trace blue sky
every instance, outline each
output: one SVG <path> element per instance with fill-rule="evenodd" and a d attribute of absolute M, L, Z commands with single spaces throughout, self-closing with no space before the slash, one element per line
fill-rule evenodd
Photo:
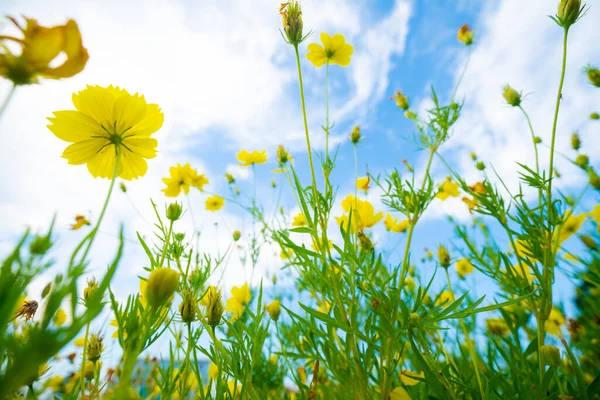
<path fill-rule="evenodd" d="M 45 128 L 45 119 L 52 111 L 72 108 L 70 94 L 89 84 L 116 84 L 141 93 L 164 109 L 165 125 L 157 135 L 160 153 L 143 179 L 128 183 L 128 198 L 116 192 L 94 251 L 90 275 L 99 274 L 117 246 L 114 236 L 122 222 L 130 239 L 139 231 L 148 237 L 151 232 L 145 220 L 152 221 L 149 196 L 161 206 L 166 200 L 159 190 L 171 164 L 187 162 L 210 177 L 210 192 L 226 193 L 225 170 L 236 174 L 243 194 L 252 190 L 251 170 L 236 167 L 235 153 L 241 149 L 268 149 L 270 164 L 257 167 L 259 198 L 270 211 L 274 192 L 270 187 L 276 145 L 282 143 L 292 152 L 303 182 L 309 182 L 293 52 L 279 36 L 278 0 L 218 2 L 156 1 L 103 2 L 101 7 L 92 2 L 71 1 L 9 0 L 0 7 L 1 14 L 31 16 L 48 25 L 76 18 L 91 56 L 86 71 L 74 78 L 20 89 L 0 124 L 0 184 L 7 189 L 0 192 L 0 250 L 4 255 L 27 225 L 41 232 L 57 212 L 58 261 L 84 233 L 68 230 L 76 214 L 97 215 L 109 182 L 93 179 L 83 167 L 70 167 L 60 155 L 65 146 Z M 532 161 L 529 134 L 522 116 L 503 102 L 501 92 L 505 82 L 528 94 L 524 106 L 530 112 L 537 134 L 547 141 L 559 72 L 561 30 L 546 16 L 555 12 L 555 3 L 543 0 L 498 2 L 414 0 L 382 1 L 308 0 L 303 2 L 305 29 L 314 31 L 307 43 L 318 41 L 319 32 L 343 33 L 356 49 L 350 67 L 331 66 L 331 119 L 336 121 L 331 140 L 340 146 L 337 166 L 332 179 L 339 184 L 340 199 L 353 190 L 354 168 L 351 144 L 346 140 L 353 126 L 360 125 L 366 139 L 359 144 L 359 172 L 384 173 L 408 160 L 420 174 L 424 157 L 407 138 L 415 132 L 413 126 L 389 98 L 398 88 L 410 97 L 413 109 L 420 112 L 429 107 L 430 85 L 434 85 L 441 98 L 448 101 L 468 52 L 456 39 L 456 30 L 464 23 L 471 24 L 477 35 L 469 68 L 457 96 L 466 98 L 463 116 L 442 153 L 470 181 L 482 180 L 468 156 L 472 150 L 494 167 L 513 189 L 518 187 L 515 161 Z M 590 112 L 600 110 L 600 97 L 586 82 L 581 70 L 587 63 L 600 64 L 600 33 L 593 23 L 600 18 L 598 7 L 592 7 L 584 19 L 572 29 L 563 106 L 556 147 L 569 155 L 569 135 L 578 128 L 593 164 L 597 166 L 599 122 L 594 125 L 586 119 Z M 203 210 L 205 195 L 194 193 L 190 196 L 197 224 L 203 227 L 202 249 L 224 251 L 230 242 L 231 229 L 250 230 L 251 219 L 232 204 L 214 215 Z M 470 218 L 465 206 L 460 199 L 434 203 L 415 233 L 414 256 L 420 258 L 425 247 L 433 248 L 452 237 L 452 226 L 444 220 L 449 214 L 466 223 Z M 311 135 L 316 151 L 323 151 L 324 97 L 324 68 L 316 69 L 304 59 L 305 46 L 302 51 Z M 137 290 L 137 278 L 145 264 L 140 247 L 129 242 L 114 288 L 124 296 Z M 557 166 L 566 177 L 559 183 L 564 190 L 576 192 L 586 179 L 560 158 Z M 256 276 L 278 270 L 281 264 L 275 248 L 266 248 Z M 243 269 L 237 253 L 232 256 L 225 280 L 227 286 L 244 283 Z M 399 238 L 385 239 L 381 226 L 373 232 L 382 249 L 396 244 Z M 287 187 L 282 205 L 293 214 L 297 211 Z M 448 173 L 438 160 L 432 171 L 439 183 Z M 569 298 L 573 288 L 568 283 L 558 286 L 558 299 Z M 487 291 L 483 278 L 473 275 L 471 283 L 480 292 Z M 47 275 L 37 280 L 32 295 L 47 283 Z M 368 196 L 382 210 L 376 189 Z M 183 231 L 192 229 L 188 218 L 180 224 Z M 0 82 L 0 94 L 8 90 L 7 82 Z M 589 195 L 584 203 L 595 204 L 597 199 Z M 131 209 L 131 200 L 144 218 Z"/>

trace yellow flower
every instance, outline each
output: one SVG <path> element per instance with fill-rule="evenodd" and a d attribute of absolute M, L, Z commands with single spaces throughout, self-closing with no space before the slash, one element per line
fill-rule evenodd
<path fill-rule="evenodd" d="M 251 291 L 247 282 L 243 286 L 239 287 L 234 286 L 231 290 L 232 297 L 239 301 L 242 305 L 246 305 L 250 303 L 251 299 Z"/>
<path fill-rule="evenodd" d="M 490 318 L 486 320 L 486 327 L 489 332 L 495 335 L 503 336 L 509 333 L 510 329 L 503 318 Z"/>
<path fill-rule="evenodd" d="M 206 203 L 206 209 L 210 211 L 217 211 L 221 209 L 224 205 L 224 199 L 218 195 L 214 195 L 206 199 L 205 205 Z"/>
<path fill-rule="evenodd" d="M 270 317 L 275 321 L 277 321 L 281 312 L 281 305 L 279 300 L 274 300 L 269 304 L 265 306 L 265 310 L 269 313 Z"/>
<path fill-rule="evenodd" d="M 477 199 L 472 199 L 466 196 L 462 198 L 462 200 L 468 207 L 470 213 L 472 213 L 473 210 L 473 208 L 474 210 L 478 203 Z"/>
<path fill-rule="evenodd" d="M 390 394 L 389 399 L 392 400 L 411 400 L 411 396 L 408 393 L 403 387 L 399 386 L 398 385 Z"/>
<path fill-rule="evenodd" d="M 344 36 L 341 34 L 336 34 L 332 37 L 326 33 L 321 33 L 320 38 L 323 46 L 316 43 L 312 43 L 308 45 L 308 53 L 306 57 L 316 67 L 320 67 L 327 63 L 336 64 L 343 66 L 348 66 L 350 63 L 350 59 L 354 49 L 352 45 L 346 43 Z"/>
<path fill-rule="evenodd" d="M 391 214 L 387 214 L 384 223 L 386 230 L 389 231 L 399 233 L 404 232 L 408 229 L 409 225 L 409 221 L 408 220 L 404 220 L 400 222 L 399 223 L 397 218 L 393 218 Z"/>
<path fill-rule="evenodd" d="M 419 373 L 414 372 L 406 370 L 399 372 L 399 377 L 402 383 L 407 386 L 413 386 L 419 383 L 421 383 L 421 381 L 417 379 L 414 379 L 415 377 L 424 379 L 424 373 L 423 371 Z"/>
<path fill-rule="evenodd" d="M 461 278 L 463 278 L 467 275 L 471 274 L 474 270 L 474 267 L 467 258 L 464 258 L 459 260 L 455 263 L 455 267 L 458 274 Z"/>
<path fill-rule="evenodd" d="M 126 90 L 111 86 L 105 87 L 89 86 L 72 97 L 76 110 L 57 111 L 48 119 L 51 124 L 47 126 L 59 139 L 73 143 L 66 148 L 62 156 L 67 159 L 69 164 L 76 165 L 86 164 L 89 171 L 94 177 L 113 178 L 118 154 L 120 159 L 116 176 L 126 180 L 137 179 L 147 172 L 147 160 L 156 156 L 157 140 L 149 137 L 162 126 L 164 117 L 157 104 L 148 104 L 143 96 L 129 94 Z"/>
<path fill-rule="evenodd" d="M 258 151 L 252 151 L 251 153 L 245 150 L 241 150 L 237 155 L 237 159 L 241 162 L 240 166 L 251 166 L 255 164 L 261 164 L 266 163 L 267 159 L 267 155 L 266 150 Z"/>
<path fill-rule="evenodd" d="M 177 165 L 170 168 L 170 177 L 161 179 L 168 186 L 162 190 L 167 197 L 177 197 L 183 189 L 184 194 L 188 194 L 190 190 L 190 185 L 203 192 L 203 186 L 209 183 L 209 181 L 204 174 L 198 174 L 196 170 L 192 168 L 188 162 L 184 165 L 177 164 Z"/>
<path fill-rule="evenodd" d="M 85 343 L 85 338 L 81 337 L 74 340 L 73 344 L 78 347 L 83 347 Z"/>
<path fill-rule="evenodd" d="M 471 30 L 467 24 L 464 24 L 459 30 L 457 36 L 458 36 L 458 40 L 463 43 L 467 46 L 470 46 L 473 42 L 474 35 L 474 31 Z"/>
<path fill-rule="evenodd" d="M 55 325 L 59 327 L 63 325 L 66 322 L 67 316 L 64 310 L 63 309 L 59 309 L 55 314 L 53 317 L 53 321 Z"/>
<path fill-rule="evenodd" d="M 307 220 L 303 213 L 298 213 L 293 219 L 292 226 L 299 227 L 303 227 L 307 225 Z"/>
<path fill-rule="evenodd" d="M 46 389 L 50 389 L 51 391 L 56 392 L 60 390 L 60 387 L 63 382 L 63 377 L 59 375 L 55 375 L 47 380 L 44 384 L 44 388 Z"/>
<path fill-rule="evenodd" d="M 289 258 L 294 255 L 294 251 L 291 249 L 287 249 L 283 250 L 283 248 L 280 253 L 280 258 L 284 260 Z"/>
<path fill-rule="evenodd" d="M 231 320 L 233 322 L 240 318 L 243 313 L 245 309 L 245 306 L 239 300 L 234 297 L 232 297 L 227 300 L 226 305 L 226 311 L 232 313 Z"/>
<path fill-rule="evenodd" d="M 440 187 L 440 191 L 437 195 L 436 193 L 436 198 L 438 198 L 442 200 L 443 201 L 447 199 L 449 197 L 457 197 L 460 195 L 459 191 L 459 187 L 458 183 L 454 182 L 453 182 L 449 179 L 447 179 Z"/>
<path fill-rule="evenodd" d="M 369 202 L 365 200 L 360 200 L 349 194 L 341 203 L 341 204 L 345 212 L 348 213 L 336 218 L 339 225 L 344 229 L 350 233 L 354 233 L 373 226 L 383 218 L 383 213 L 381 212 L 375 213 L 373 205 Z M 350 218 L 350 212 L 352 212 L 352 217 Z"/>
<path fill-rule="evenodd" d="M 298 367 L 297 370 L 298 375 L 299 379 L 302 384 L 306 384 L 307 380 L 307 376 L 306 371 L 304 367 Z"/>
<path fill-rule="evenodd" d="M 442 291 L 438 297 L 435 302 L 436 305 L 448 305 L 454 301 L 454 297 L 452 293 L 449 291 Z"/>
<path fill-rule="evenodd" d="M 86 218 L 85 216 L 81 215 L 77 215 L 75 218 L 76 222 L 73 224 L 71 224 L 71 230 L 77 230 L 84 226 L 85 225 L 90 225 L 90 223 Z"/>
<path fill-rule="evenodd" d="M 593 219 L 595 223 L 600 225 L 600 205 L 596 205 L 595 207 L 594 205 L 593 211 L 592 211 L 587 214 Z"/>
<path fill-rule="evenodd" d="M 219 372 L 218 366 L 214 363 L 212 361 L 209 365 L 208 370 L 208 377 L 213 380 L 215 380 L 218 378 Z"/>
<path fill-rule="evenodd" d="M 80 32 L 77 23 L 73 20 L 68 20 L 66 24 L 48 28 L 38 24 L 36 20 L 25 17 L 26 26 L 22 27 L 15 18 L 7 17 L 23 34 L 22 38 L 0 35 L 0 48 L 4 50 L 0 55 L 0 76 L 10 80 L 16 85 L 38 83 L 38 77 L 56 79 L 71 77 L 83 70 L 89 57 L 87 50 L 83 46 Z M 17 55 L 10 53 L 9 41 L 21 46 L 21 53 Z M 65 57 L 59 65 L 55 65 L 63 53 Z"/>
<path fill-rule="evenodd" d="M 180 277 L 179 273 L 172 269 L 163 267 L 152 269 L 148 279 L 145 284 L 145 290 L 141 291 L 147 303 L 152 307 L 160 307 L 164 305 L 168 302 L 173 299 L 174 293 L 178 286 Z M 142 283 L 140 285 L 142 288 Z"/>
<path fill-rule="evenodd" d="M 566 320 L 564 316 L 561 311 L 557 307 L 553 307 L 551 311 L 547 321 L 545 323 L 545 327 L 546 331 L 550 334 L 558 337 L 562 337 L 561 327 L 565 324 Z"/>
<path fill-rule="evenodd" d="M 320 238 L 317 242 L 313 239 L 311 246 L 312 249 L 316 251 L 320 251 L 325 249 L 321 247 L 321 240 Z M 328 249 L 332 249 L 333 247 L 332 240 L 328 240 Z"/>
<path fill-rule="evenodd" d="M 471 190 L 475 193 L 484 194 L 488 193 L 487 192 L 484 185 L 480 182 L 476 182 L 474 185 L 469 187 L 470 191 Z"/>
<path fill-rule="evenodd" d="M 561 227 L 558 227 L 554 234 L 555 238 L 558 233 L 558 240 L 559 244 L 561 244 L 568 239 L 581 228 L 587 217 L 587 213 L 583 213 L 576 216 L 571 214 L 571 212 L 567 212 L 566 218 Z M 557 232 L 560 228 L 560 233 Z"/>
<path fill-rule="evenodd" d="M 518 239 L 515 242 L 514 251 L 517 253 L 519 257 L 529 259 L 536 260 L 532 257 L 532 253 L 528 250 L 527 245 L 527 244 L 524 240 Z M 512 248 L 512 243 L 511 246 Z"/>
<path fill-rule="evenodd" d="M 534 281 L 535 277 L 535 275 L 531 272 L 531 268 L 527 265 L 524 263 L 520 263 L 514 266 L 514 267 L 516 275 L 522 278 L 525 278 L 530 283 Z"/>
<path fill-rule="evenodd" d="M 364 177 L 361 177 L 356 180 L 356 188 L 362 190 L 366 192 L 369 188 L 370 182 L 370 177 L 368 176 Z"/>

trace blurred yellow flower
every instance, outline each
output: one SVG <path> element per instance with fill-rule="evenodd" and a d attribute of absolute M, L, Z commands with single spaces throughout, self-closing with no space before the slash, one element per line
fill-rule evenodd
<path fill-rule="evenodd" d="M 55 314 L 53 317 L 53 322 L 56 326 L 60 327 L 61 326 L 66 322 L 67 316 L 64 310 L 63 309 L 59 309 Z"/>
<path fill-rule="evenodd" d="M 297 370 L 298 375 L 299 379 L 302 384 L 306 384 L 307 380 L 307 376 L 306 371 L 304 367 L 298 367 Z"/>
<path fill-rule="evenodd" d="M 399 223 L 397 218 L 392 217 L 392 215 L 388 213 L 385 218 L 384 223 L 386 230 L 389 231 L 399 233 L 405 232 L 408 228 L 409 226 L 409 222 L 408 220 L 404 220 L 400 222 Z"/>
<path fill-rule="evenodd" d="M 528 244 L 524 240 L 518 239 L 515 242 L 514 250 L 518 255 L 521 258 L 536 260 L 532 257 L 532 253 L 527 248 Z M 512 248 L 512 243 L 511 246 Z"/>
<path fill-rule="evenodd" d="M 73 345 L 74 345 L 78 347 L 83 347 L 85 343 L 85 338 L 81 337 L 74 340 Z"/>
<path fill-rule="evenodd" d="M 335 34 L 333 37 L 326 33 L 320 33 L 320 39 L 323 45 L 323 46 L 316 43 L 312 43 L 308 45 L 307 59 L 316 67 L 320 67 L 327 63 L 330 64 L 337 64 L 341 66 L 348 66 L 354 50 L 352 45 L 346 43 L 345 38 L 342 34 Z"/>
<path fill-rule="evenodd" d="M 587 217 L 587 213 L 582 213 L 576 216 L 571 213 L 572 212 L 567 212 L 566 217 L 562 225 L 555 230 L 554 235 L 555 240 L 558 234 L 558 240 L 559 244 L 561 244 L 568 239 L 581 228 Z M 557 231 L 560 229 L 560 232 Z"/>
<path fill-rule="evenodd" d="M 292 226 L 297 227 L 303 227 L 307 225 L 307 221 L 306 218 L 303 213 L 300 212 L 294 217 L 292 222 Z"/>
<path fill-rule="evenodd" d="M 7 17 L 23 34 L 22 38 L 0 35 L 0 63 L 0 76 L 10 80 L 16 85 L 23 85 L 37 83 L 39 77 L 53 79 L 72 77 L 83 70 L 89 57 L 87 50 L 83 47 L 81 35 L 77 23 L 73 20 L 68 20 L 66 24 L 48 28 L 40 25 L 35 19 L 24 17 L 26 24 L 23 28 L 14 17 Z M 18 56 L 10 52 L 9 41 L 21 46 L 21 51 Z M 60 58 L 65 59 L 56 65 Z"/>
<path fill-rule="evenodd" d="M 170 167 L 170 177 L 161 179 L 168 186 L 162 190 L 167 197 L 177 197 L 183 189 L 184 194 L 188 194 L 190 190 L 190 185 L 203 192 L 204 185 L 209 183 L 209 181 L 204 174 L 198 174 L 196 169 L 191 168 L 190 163 L 183 165 L 177 164 L 176 166 Z"/>
<path fill-rule="evenodd" d="M 438 198 L 443 201 L 450 197 L 457 197 L 460 195 L 458 183 L 454 182 L 449 179 L 448 178 L 445 182 L 440 185 L 440 192 L 436 194 L 436 198 Z"/>
<path fill-rule="evenodd" d="M 90 223 L 86 218 L 85 216 L 81 215 L 77 215 L 75 218 L 76 221 L 73 225 L 72 223 L 70 229 L 73 230 L 77 230 L 84 226 L 85 225 L 90 225 Z"/>
<path fill-rule="evenodd" d="M 232 297 L 239 301 L 240 303 L 244 305 L 248 305 L 250 303 L 251 299 L 251 291 L 247 282 L 244 285 L 240 287 L 234 286 L 231 290 Z"/>
<path fill-rule="evenodd" d="M 336 220 L 342 228 L 350 233 L 356 233 L 363 230 L 363 229 L 372 227 L 383 218 L 383 213 L 381 212 L 376 213 L 372 204 L 365 200 L 361 200 L 356 198 L 350 194 L 340 203 L 347 214 L 337 217 Z M 349 216 L 352 211 L 352 217 Z"/>
<path fill-rule="evenodd" d="M 361 177 L 356 180 L 356 187 L 361 190 L 366 191 L 369 189 L 370 181 L 370 177 L 368 176 L 364 177 Z"/>
<path fill-rule="evenodd" d="M 486 320 L 486 327 L 488 331 L 492 334 L 502 336 L 507 334 L 511 331 L 503 318 L 490 318 Z"/>
<path fill-rule="evenodd" d="M 478 203 L 477 199 L 472 199 L 468 197 L 464 196 L 462 199 L 462 200 L 468 207 L 470 214 L 471 212 L 472 214 L 473 208 L 474 210 Z"/>
<path fill-rule="evenodd" d="M 323 239 L 318 239 L 320 240 L 316 241 L 313 239 L 311 246 L 312 249 L 316 251 L 326 250 L 324 249 L 326 248 L 322 248 L 321 244 L 321 240 Z M 332 250 L 333 246 L 332 240 L 328 240 L 328 244 L 327 248 Z"/>
<path fill-rule="evenodd" d="M 118 154 L 119 162 L 115 176 L 127 180 L 136 179 L 146 174 L 147 166 L 146 159 L 155 158 L 158 142 L 150 136 L 162 126 L 164 117 L 158 105 L 147 103 L 143 95 L 131 95 L 126 90 L 111 86 L 105 87 L 88 85 L 85 89 L 73 94 L 72 99 L 76 110 L 66 110 L 54 112 L 48 127 L 59 139 L 73 143 L 66 148 L 62 156 L 67 159 L 69 164 L 76 165 L 86 164 L 89 171 L 94 177 L 113 178 Z"/>
<path fill-rule="evenodd" d="M 218 378 L 219 372 L 218 366 L 215 363 L 211 362 L 210 363 L 208 369 L 208 377 L 213 380 L 215 380 Z"/>
<path fill-rule="evenodd" d="M 424 372 L 422 371 L 419 373 L 413 372 L 408 370 L 404 370 L 399 373 L 399 377 L 402 383 L 407 386 L 412 386 L 416 385 L 422 381 L 413 378 L 419 378 L 424 379 Z"/>
<path fill-rule="evenodd" d="M 271 303 L 265 306 L 265 309 L 269 314 L 272 320 L 277 321 L 281 312 L 281 304 L 279 300 L 273 300 Z"/>
<path fill-rule="evenodd" d="M 289 259 L 290 257 L 294 255 L 294 251 L 291 249 L 282 249 L 280 253 L 280 258 L 286 260 L 284 259 Z"/>
<path fill-rule="evenodd" d="M 458 35 L 458 40 L 463 43 L 467 46 L 469 46 L 473 43 L 474 33 L 467 24 L 463 24 L 465 25 L 462 25 L 458 32 L 457 37 Z"/>
<path fill-rule="evenodd" d="M 557 307 L 553 307 L 551 311 L 547 321 L 545 322 L 545 326 L 546 332 L 550 334 L 558 337 L 562 337 L 562 333 L 561 328 L 566 322 L 565 318 L 561 311 Z"/>
<path fill-rule="evenodd" d="M 513 267 L 515 270 L 516 275 L 522 278 L 526 278 L 529 283 L 534 282 L 535 276 L 532 272 L 530 267 L 525 263 L 519 263 Z"/>
<path fill-rule="evenodd" d="M 59 375 L 55 375 L 50 378 L 44 382 L 44 389 L 48 389 L 52 391 L 52 392 L 56 392 L 60 390 L 60 387 L 63 382 L 64 378 L 63 377 Z"/>
<path fill-rule="evenodd" d="M 436 305 L 448 305 L 454 301 L 454 295 L 449 291 L 444 291 L 439 294 L 439 295 L 435 302 Z"/>
<path fill-rule="evenodd" d="M 266 150 L 259 151 L 255 150 L 256 151 L 249 152 L 245 150 L 241 150 L 237 155 L 237 159 L 241 162 L 240 166 L 251 166 L 255 164 L 261 164 L 266 163 L 267 159 L 267 155 Z"/>
<path fill-rule="evenodd" d="M 455 267 L 457 272 L 460 277 L 463 278 L 467 275 L 471 274 L 474 270 L 474 267 L 467 258 L 464 258 L 457 261 L 456 260 Z"/>
<path fill-rule="evenodd" d="M 212 211 L 217 211 L 221 209 L 224 205 L 224 199 L 221 197 L 217 195 L 213 195 L 208 198 L 207 199 L 205 203 L 206 207 L 207 210 Z"/>
<path fill-rule="evenodd" d="M 589 216 L 592 217 L 593 221 L 597 224 L 599 225 L 599 229 L 600 227 L 600 205 L 596 205 L 591 212 L 588 213 Z"/>
<path fill-rule="evenodd" d="M 408 393 L 403 387 L 399 386 L 395 388 L 394 388 L 389 397 L 390 400 L 411 400 L 411 396 Z"/>

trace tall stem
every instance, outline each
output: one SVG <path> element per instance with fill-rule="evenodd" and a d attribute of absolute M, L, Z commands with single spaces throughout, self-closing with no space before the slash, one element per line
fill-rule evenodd
<path fill-rule="evenodd" d="M 529 127 L 532 139 L 535 154 L 536 166 L 536 172 L 539 176 L 540 171 L 539 164 L 539 158 L 537 145 L 534 130 L 529 116 L 520 104 L 519 107 L 525 117 Z M 540 207 L 542 207 L 542 189 L 538 189 L 538 202 Z"/>
<path fill-rule="evenodd" d="M 329 131 L 330 127 L 329 122 L 329 62 L 327 62 L 326 65 L 326 132 L 325 130 L 326 136 L 326 162 L 328 165 L 329 159 L 329 136 L 330 132 Z"/>
<path fill-rule="evenodd" d="M 96 236 L 106 211 L 117 177 L 120 164 L 121 155 L 121 151 L 117 148 L 117 152 L 114 171 L 107 195 L 104 202 L 102 209 L 97 222 L 92 232 L 90 237 L 86 248 L 81 259 L 82 264 L 84 262 L 91 248 L 93 242 Z"/>
<path fill-rule="evenodd" d="M 82 356 L 82 363 L 80 371 L 80 388 L 82 396 L 82 398 L 85 397 L 85 371 L 87 352 L 87 348 L 89 332 L 90 325 L 89 321 L 86 325 L 86 330 L 84 338 L 84 342 Z"/>
<path fill-rule="evenodd" d="M 453 103 L 459 87 L 463 79 L 469 64 L 471 55 L 471 51 L 469 47 L 467 58 L 467 59 L 463 67 L 463 69 L 455 87 L 451 98 L 451 103 Z"/>
<path fill-rule="evenodd" d="M 0 119 L 1 119 L 7 107 L 14 95 L 17 85 L 13 84 L 8 93 L 5 99 L 0 107 Z"/>

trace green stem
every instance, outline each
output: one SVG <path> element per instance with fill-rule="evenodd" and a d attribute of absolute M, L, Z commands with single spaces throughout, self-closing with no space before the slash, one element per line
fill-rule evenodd
<path fill-rule="evenodd" d="M 540 385 L 542 385 L 544 377 L 545 370 L 542 358 L 540 349 L 544 340 L 545 334 L 544 329 L 545 331 L 545 320 L 541 314 L 536 315 L 537 327 L 538 349 L 538 363 L 539 371 Z"/>
<path fill-rule="evenodd" d="M 165 243 L 161 257 L 158 267 L 163 267 L 165 262 L 168 251 L 169 241 L 170 243 L 170 238 L 172 234 L 172 230 L 174 223 L 174 221 L 170 221 L 168 232 L 165 241 Z"/>
<path fill-rule="evenodd" d="M 121 152 L 117 146 L 117 153 L 113 175 L 106 198 L 105 199 L 102 209 L 97 222 L 94 228 L 91 233 L 86 249 L 85 249 L 82 257 L 80 263 L 84 262 L 91 248 L 93 242 L 96 236 L 104 216 L 115 184 L 119 169 L 121 156 Z"/>
<path fill-rule="evenodd" d="M 85 397 L 85 371 L 87 352 L 87 348 L 89 332 L 90 325 L 89 321 L 86 325 L 86 330 L 84 338 L 84 342 L 82 356 L 82 363 L 80 373 L 80 388 L 82 396 L 82 398 Z"/>
<path fill-rule="evenodd" d="M 466 62 L 465 63 L 463 69 L 455 87 L 452 95 L 450 103 L 453 103 L 459 87 L 463 79 L 467 69 L 470 61 L 471 54 L 470 46 L 469 49 Z"/>
<path fill-rule="evenodd" d="M 302 109 L 305 132 L 307 147 L 309 162 L 311 171 L 312 183 L 315 205 L 316 208 L 318 205 L 317 187 L 312 156 L 312 152 L 306 114 L 305 100 L 302 77 L 299 52 L 297 44 L 294 46 L 296 57 L 298 74 L 300 93 Z"/>
<path fill-rule="evenodd" d="M 326 137 L 326 166 L 328 166 L 329 162 L 329 136 L 330 132 L 329 131 L 330 127 L 329 122 L 329 62 L 327 62 L 326 67 L 326 131 L 325 129 Z"/>
<path fill-rule="evenodd" d="M 8 105 L 13 97 L 16 90 L 17 85 L 13 84 L 0 108 L 0 120 L 3 115 Z"/>
<path fill-rule="evenodd" d="M 539 176 L 540 171 L 539 164 L 539 158 L 538 151 L 534 129 L 531 122 L 530 118 L 528 114 L 520 104 L 519 107 L 525 117 L 529 127 L 532 139 L 532 141 L 535 153 L 536 165 L 536 172 Z M 538 188 L 538 201 L 540 208 L 542 205 L 542 190 Z"/>

